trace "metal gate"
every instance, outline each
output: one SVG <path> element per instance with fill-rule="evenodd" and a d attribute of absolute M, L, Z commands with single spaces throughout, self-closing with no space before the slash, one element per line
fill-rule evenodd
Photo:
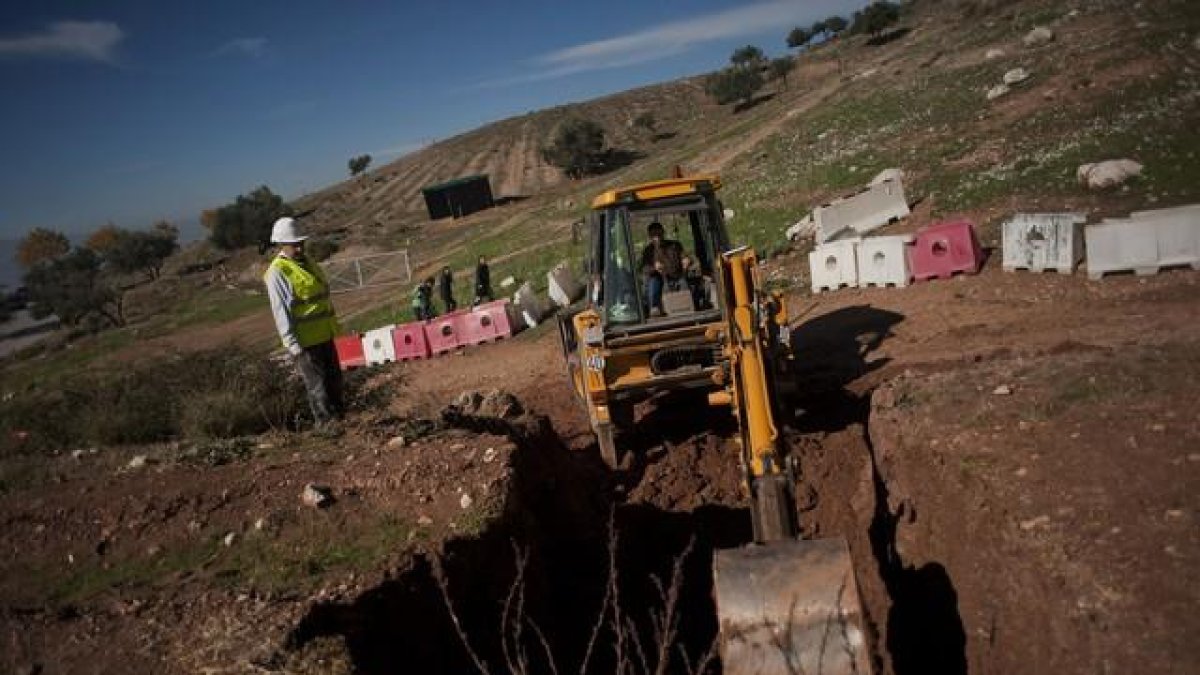
<path fill-rule="evenodd" d="M 322 266 L 330 285 L 332 294 L 360 289 L 393 285 L 405 283 L 411 280 L 412 272 L 407 249 L 353 258 L 325 261 Z"/>

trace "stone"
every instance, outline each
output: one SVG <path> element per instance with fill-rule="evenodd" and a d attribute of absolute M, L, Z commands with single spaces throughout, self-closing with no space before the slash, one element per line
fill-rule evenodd
<path fill-rule="evenodd" d="M 991 60 L 1003 57 L 1005 53 L 1003 49 L 993 48 L 986 51 L 985 58 Z"/>
<path fill-rule="evenodd" d="M 1140 175 L 1143 169 L 1143 165 L 1131 159 L 1119 159 L 1081 165 L 1077 170 L 1077 178 L 1082 185 L 1094 190 L 1106 189 L 1122 185 L 1131 178 Z"/>
<path fill-rule="evenodd" d="M 987 100 L 991 101 L 1007 94 L 1010 90 L 1008 86 L 1004 84 L 999 84 L 989 89 L 986 95 Z"/>
<path fill-rule="evenodd" d="M 148 459 L 146 455 L 136 455 L 131 459 L 127 465 L 127 468 L 132 469 L 138 469 L 144 467 L 146 464 Z"/>
<path fill-rule="evenodd" d="M 235 532 L 228 532 L 223 538 L 222 542 L 225 547 L 231 547 L 235 543 L 237 536 Z"/>
<path fill-rule="evenodd" d="M 513 276 L 509 276 L 502 279 L 499 283 L 499 287 L 504 288 L 508 288 L 513 286 L 517 283 Z"/>
<path fill-rule="evenodd" d="M 1038 26 L 1029 31 L 1023 38 L 1023 43 L 1028 47 L 1034 47 L 1046 44 L 1054 40 L 1055 36 L 1052 30 L 1044 26 Z"/>
<path fill-rule="evenodd" d="M 1019 528 L 1024 531 L 1029 531 L 1042 526 L 1049 524 L 1051 520 L 1048 515 L 1042 515 L 1034 518 L 1022 521 L 1019 524 Z"/>
<path fill-rule="evenodd" d="M 1005 396 L 1010 395 L 1014 392 L 1011 386 L 1006 384 L 1003 384 L 998 386 L 991 392 L 995 395 Z"/>
<path fill-rule="evenodd" d="M 320 486 L 310 483 L 304 486 L 301 497 L 304 504 L 313 508 L 322 508 L 328 505 L 332 502 L 332 496 L 328 487 Z"/>
<path fill-rule="evenodd" d="M 482 461 L 485 463 L 491 463 L 495 460 L 497 453 L 494 447 L 488 447 L 483 454 Z"/>
<path fill-rule="evenodd" d="M 465 493 L 460 497 L 460 507 L 464 510 L 468 509 L 473 505 L 473 501 L 469 494 Z"/>
<path fill-rule="evenodd" d="M 1018 67 L 1010 70 L 1005 73 L 1002 79 L 1005 84 L 1010 86 L 1024 81 L 1030 77 L 1030 73 L 1026 69 Z"/>
<path fill-rule="evenodd" d="M 425 527 L 432 525 L 434 521 L 428 516 L 423 514 L 418 517 L 417 521 L 417 525 Z"/>
<path fill-rule="evenodd" d="M 267 520 L 262 517 L 255 520 L 254 529 L 261 532 L 266 529 L 267 525 Z"/>
<path fill-rule="evenodd" d="M 387 448 L 392 449 L 404 448 L 407 442 L 404 436 L 400 435 L 392 438 L 387 442 Z"/>

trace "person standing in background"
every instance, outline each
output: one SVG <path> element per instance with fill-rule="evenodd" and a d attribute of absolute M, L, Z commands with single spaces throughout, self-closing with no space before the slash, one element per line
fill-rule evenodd
<path fill-rule="evenodd" d="M 453 312 L 457 307 L 453 294 L 453 275 L 449 266 L 444 266 L 441 271 L 438 279 L 439 285 L 439 293 L 445 308 L 446 313 Z"/>
<path fill-rule="evenodd" d="M 494 296 L 492 290 L 490 280 L 490 270 L 485 256 L 480 256 L 475 271 L 475 296 L 473 305 L 478 305 L 484 302 L 490 302 L 494 300 Z"/>

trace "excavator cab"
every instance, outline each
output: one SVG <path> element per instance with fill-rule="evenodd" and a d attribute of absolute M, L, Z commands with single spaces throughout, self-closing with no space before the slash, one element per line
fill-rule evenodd
<path fill-rule="evenodd" d="M 723 673 L 870 673 L 857 588 L 847 545 L 842 539 L 799 540 L 792 489 L 798 464 L 787 459 L 776 424 L 781 391 L 792 382 L 786 308 L 780 295 L 768 293 L 760 285 L 758 260 L 753 249 L 732 247 L 724 224 L 724 210 L 716 196 L 721 180 L 713 174 L 669 179 L 606 191 L 594 199 L 589 223 L 588 290 L 585 304 L 558 317 L 569 378 L 594 430 L 602 459 L 614 469 L 622 466 L 620 430 L 633 426 L 633 404 L 661 392 L 693 388 L 706 392 L 710 406 L 728 409 L 739 423 L 738 453 L 728 459 L 739 463 L 751 509 L 754 543 L 743 548 L 717 551 L 714 556 L 714 592 L 720 628 Z"/>

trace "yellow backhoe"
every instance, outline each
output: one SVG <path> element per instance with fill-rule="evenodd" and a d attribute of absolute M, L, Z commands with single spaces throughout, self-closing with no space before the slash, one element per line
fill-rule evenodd
<path fill-rule="evenodd" d="M 606 191 L 595 198 L 589 221 L 588 296 L 584 305 L 560 316 L 560 330 L 569 377 L 589 416 L 603 460 L 616 469 L 622 465 L 621 431 L 633 427 L 633 404 L 660 393 L 692 388 L 706 391 L 710 406 L 730 409 L 739 425 L 738 456 L 728 460 L 740 462 L 752 512 L 754 544 L 715 552 L 714 585 L 725 674 L 868 673 L 872 670 L 861 625 L 860 601 L 848 549 L 843 539 L 799 540 L 793 497 L 795 463 L 784 453 L 775 419 L 781 389 L 794 383 L 787 375 L 790 358 L 786 308 L 780 296 L 762 291 L 755 251 L 731 246 L 718 193 L 720 178 L 710 174 L 657 181 Z"/>

